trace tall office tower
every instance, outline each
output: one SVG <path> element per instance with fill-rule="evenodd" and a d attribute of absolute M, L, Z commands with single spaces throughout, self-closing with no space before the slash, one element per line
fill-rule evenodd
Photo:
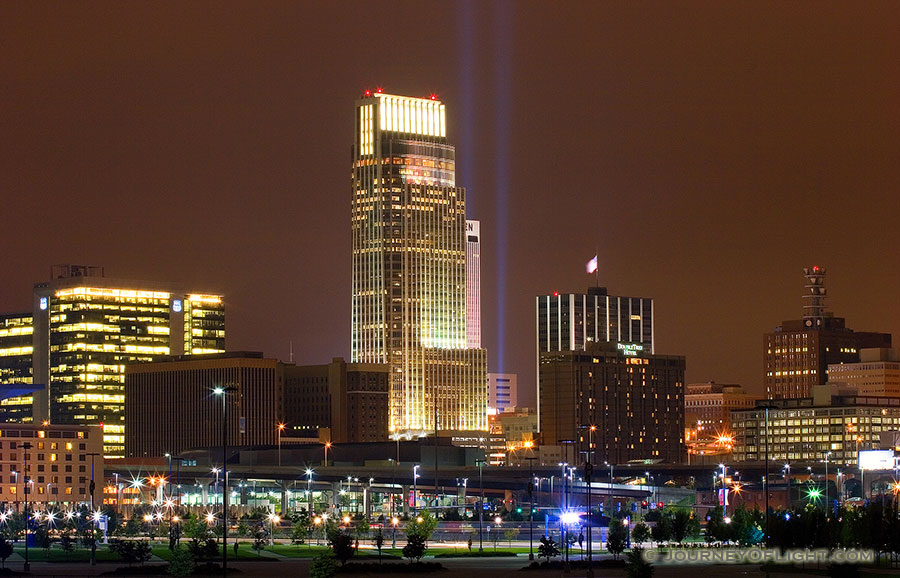
<path fill-rule="evenodd" d="M 466 322 L 467 348 L 481 348 L 481 285 L 480 238 L 480 221 L 474 220 L 466 220 L 466 227 L 467 240 L 466 245 Z"/>
<path fill-rule="evenodd" d="M 7 419 L 42 421 L 66 425 L 103 425 L 103 452 L 106 457 L 124 457 L 124 384 L 126 364 L 153 361 L 167 355 L 215 353 L 225 350 L 224 307 L 221 296 L 186 292 L 182 288 L 169 284 L 111 279 L 104 277 L 102 268 L 76 265 L 61 265 L 53 268 L 51 280 L 34 286 L 30 364 L 34 387 L 44 383 L 44 388 L 35 389 L 29 415 L 12 415 L 11 405 L 0 406 Z"/>
<path fill-rule="evenodd" d="M 352 312 L 351 362 L 356 363 L 385 363 L 391 366 L 389 431 L 487 430 L 486 350 L 467 347 L 466 322 L 466 245 L 465 190 L 455 184 L 455 148 L 447 142 L 445 108 L 441 101 L 367 92 L 357 103 L 352 168 Z"/>
<path fill-rule="evenodd" d="M 32 385 L 33 314 L 29 313 L 0 314 L 0 422 L 15 422 L 22 423 L 31 421 Z"/>
<path fill-rule="evenodd" d="M 813 386 L 826 383 L 828 364 L 859 363 L 859 350 L 865 348 L 890 348 L 892 343 L 891 335 L 886 333 L 856 332 L 846 327 L 844 318 L 836 317 L 825 309 L 826 288 L 825 283 L 826 269 L 815 266 L 804 269 L 805 289 L 803 296 L 803 319 L 785 321 L 772 332 L 764 335 L 764 381 L 767 399 L 808 397 Z"/>
<path fill-rule="evenodd" d="M 511 411 L 519 406 L 517 380 L 517 374 L 499 373 L 488 373 L 489 401 L 489 414 L 500 413 Z"/>
<path fill-rule="evenodd" d="M 559 294 L 537 296 L 536 301 L 536 373 L 538 397 L 538 414 L 540 415 L 541 386 L 540 355 L 545 352 L 570 351 L 585 351 L 592 343 L 617 342 L 622 347 L 651 354 L 655 352 L 654 341 L 653 300 L 648 298 L 616 296 L 609 296 L 606 287 L 590 287 L 586 294 Z"/>

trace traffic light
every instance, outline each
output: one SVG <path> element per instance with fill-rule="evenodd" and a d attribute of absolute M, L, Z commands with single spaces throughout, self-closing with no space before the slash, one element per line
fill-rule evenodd
<path fill-rule="evenodd" d="M 658 508 L 661 509 L 664 507 L 664 504 L 661 500 L 657 505 Z"/>
<path fill-rule="evenodd" d="M 522 513 L 522 509 L 523 508 L 519 507 L 516 509 L 517 513 Z"/>
<path fill-rule="evenodd" d="M 648 506 L 648 502 L 647 500 L 643 500 L 641 504 L 642 509 L 643 508 L 647 508 Z"/>

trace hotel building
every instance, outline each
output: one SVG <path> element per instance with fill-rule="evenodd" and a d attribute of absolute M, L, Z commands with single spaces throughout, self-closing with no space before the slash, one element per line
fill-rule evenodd
<path fill-rule="evenodd" d="M 31 364 L 33 385 L 47 384 L 30 395 L 2 401 L 3 418 L 66 425 L 103 425 L 103 455 L 108 458 L 123 457 L 125 437 L 124 386 L 126 365 L 153 361 L 169 355 L 218 353 L 225 350 L 224 304 L 221 296 L 189 292 L 172 284 L 106 278 L 102 268 L 76 265 L 61 265 L 53 268 L 51 281 L 34 285 Z M 31 404 L 31 416 L 25 415 L 23 408 Z"/>
<path fill-rule="evenodd" d="M 447 141 L 445 107 L 438 99 L 404 97 L 369 91 L 356 103 L 355 137 L 353 146 L 351 235 L 352 239 L 351 362 L 390 365 L 390 432 L 430 433 L 439 430 L 487 430 L 487 366 L 485 349 L 468 347 L 467 322 L 467 235 L 465 189 L 455 185 L 455 148 Z"/>
<path fill-rule="evenodd" d="M 590 451 L 593 463 L 622 463 L 639 458 L 680 463 L 685 456 L 684 433 L 684 384 L 685 358 L 681 356 L 654 355 L 631 343 L 607 343 L 593 342 L 584 351 L 564 351 L 544 352 L 540 353 L 540 429 L 543 447 L 572 444 L 575 448 L 561 452 L 580 463 L 584 452 Z"/>
<path fill-rule="evenodd" d="M 608 343 L 621 342 L 646 353 L 654 354 L 654 341 L 653 300 L 647 298 L 615 296 L 609 295 L 606 287 L 592 287 L 584 294 L 560 294 L 544 295 L 536 297 L 536 373 L 538 396 L 538 416 L 543 410 L 541 403 L 541 379 L 540 360 L 542 353 L 586 351 L 593 343 Z"/>
<path fill-rule="evenodd" d="M 804 309 L 803 319 L 784 322 L 772 332 L 764 335 L 764 381 L 766 396 L 771 399 L 805 398 L 810 396 L 813 386 L 828 382 L 827 367 L 832 364 L 859 363 L 859 350 L 865 348 L 891 348 L 892 336 L 886 333 L 856 332 L 846 327 L 844 318 L 834 317 L 832 313 L 825 310 L 826 289 L 824 268 L 811 267 L 803 269 L 805 278 Z"/>

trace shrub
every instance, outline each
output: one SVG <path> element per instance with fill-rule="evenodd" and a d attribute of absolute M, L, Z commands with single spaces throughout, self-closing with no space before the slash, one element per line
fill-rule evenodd
<path fill-rule="evenodd" d="M 183 577 L 191 575 L 194 571 L 196 565 L 193 557 L 190 552 L 186 549 L 179 547 L 174 550 L 167 569 L 168 574 L 178 577 Z"/>
<path fill-rule="evenodd" d="M 547 558 L 547 561 L 561 554 L 559 548 L 553 539 L 545 536 L 540 538 L 541 545 L 538 548 L 538 558 Z"/>
<path fill-rule="evenodd" d="M 332 578 L 336 572 L 337 566 L 334 557 L 329 551 L 325 553 L 321 554 L 314 559 L 311 565 L 309 574 L 310 578 Z"/>

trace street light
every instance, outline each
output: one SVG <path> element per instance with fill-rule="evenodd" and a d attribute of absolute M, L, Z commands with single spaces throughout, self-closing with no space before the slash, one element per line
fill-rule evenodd
<path fill-rule="evenodd" d="M 24 482 L 23 486 L 25 497 L 25 508 L 24 512 L 25 528 L 25 562 L 23 568 L 27 573 L 30 569 L 29 553 L 28 544 L 28 531 L 29 523 L 28 519 L 29 501 L 28 457 L 27 451 L 33 447 L 30 442 L 24 442 L 21 446 L 24 451 Z"/>
<path fill-rule="evenodd" d="M 92 452 L 84 454 L 91 457 L 91 480 L 89 485 L 90 495 L 91 511 L 94 512 L 94 496 L 95 490 L 94 467 L 94 458 L 100 454 L 96 452 Z M 96 525 L 97 517 L 95 514 L 92 518 L 91 556 L 90 561 L 91 565 L 96 565 Z"/>
<path fill-rule="evenodd" d="M 533 524 L 534 502 L 534 487 L 533 462 L 538 458 L 534 456 L 525 456 L 529 463 L 529 542 L 529 560 L 534 560 L 533 545 Z"/>
<path fill-rule="evenodd" d="M 479 552 L 483 552 L 483 521 L 484 499 L 483 472 L 484 459 L 475 461 L 479 468 L 479 482 L 481 499 L 479 505 Z"/>
<path fill-rule="evenodd" d="M 332 447 L 330 446 L 332 445 L 330 441 L 326 441 L 324 444 L 324 461 L 323 466 L 327 468 L 328 449 Z"/>
<path fill-rule="evenodd" d="M 417 464 L 413 468 L 413 480 L 414 484 L 413 501 L 413 515 L 415 516 L 417 512 L 417 479 L 419 476 L 417 473 L 417 469 L 421 466 Z"/>
<path fill-rule="evenodd" d="M 282 464 L 281 455 L 281 445 L 282 433 L 285 427 L 285 423 L 277 423 L 278 449 L 278 464 L 279 468 Z"/>
<path fill-rule="evenodd" d="M 223 506 L 223 576 L 227 576 L 227 544 L 228 522 L 228 482 L 227 459 L 227 445 L 228 415 L 227 410 L 228 406 L 227 401 L 228 394 L 237 391 L 237 387 L 231 386 L 222 387 L 220 386 L 213 389 L 214 394 L 222 397 L 222 408 L 223 412 L 222 427 L 222 452 L 223 486 L 222 490 Z"/>
<path fill-rule="evenodd" d="M 829 502 L 828 483 L 828 457 L 831 455 L 832 451 L 827 451 L 825 454 L 825 502 L 824 500 L 826 518 L 828 517 L 828 513 L 830 508 Z"/>

